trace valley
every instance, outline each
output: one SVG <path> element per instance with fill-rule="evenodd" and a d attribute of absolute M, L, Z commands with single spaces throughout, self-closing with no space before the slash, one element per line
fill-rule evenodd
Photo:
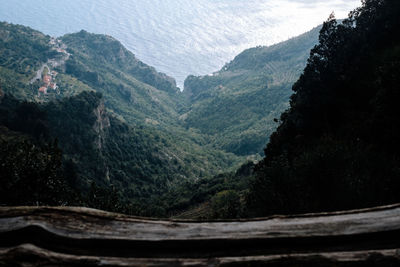
<path fill-rule="evenodd" d="M 245 50 L 218 71 L 206 76 L 187 76 L 183 92 L 179 90 L 174 79 L 141 61 L 112 36 L 81 31 L 65 35 L 56 39 L 25 26 L 0 23 L 0 110 L 1 173 L 7 173 L 3 177 L 0 204 L 5 205 L 67 205 L 84 206 L 142 216 L 211 219 L 241 218 L 278 213 L 318 212 L 394 203 L 398 198 L 396 194 L 398 169 L 396 105 L 392 102 L 397 99 L 398 41 L 395 36 L 397 5 L 388 0 L 377 3 L 368 0 L 344 21 L 337 21 L 333 14 L 321 25 L 299 36 L 269 47 L 257 47 Z"/>
<path fill-rule="evenodd" d="M 298 36 L 270 46 L 258 46 L 244 50 L 211 75 L 187 75 L 181 92 L 182 77 L 173 78 L 142 61 L 114 37 L 82 30 L 55 38 L 23 25 L 0 22 L 0 222 L 0 265 L 11 266 L 148 266 L 265 266 L 397 266 L 399 262 L 400 182 L 400 89 L 400 0 L 364 0 L 343 20 L 337 20 L 333 12 L 322 24 Z M 300 7 L 298 14 L 305 17 L 326 4 L 319 1 L 290 0 L 272 9 Z M 257 20 L 256 3 L 224 1 L 216 3 L 223 9 L 232 8 L 227 14 L 246 14 L 238 6 L 252 7 L 250 20 Z M 209 30 L 217 34 L 214 42 L 207 44 L 216 51 L 222 47 L 222 27 Z M 156 23 L 148 26 L 160 32 L 170 34 L 186 20 L 166 30 Z M 98 16 L 96 9 L 107 1 L 90 1 L 90 15 Z M 185 69 L 185 63 L 177 57 L 171 69 Z M 169 8 L 191 1 L 162 1 Z M 154 14 L 141 13 L 131 21 L 142 23 L 142 19 Z M 179 47 L 170 35 L 164 47 Z M 336 0 L 327 5 L 347 6 L 344 0 Z M 212 0 L 201 1 L 201 6 L 210 8 Z M 180 7 L 181 15 L 197 16 Z M 131 1 L 124 7 L 145 7 Z M 278 15 L 288 21 L 286 9 Z M 247 42 L 245 36 L 236 36 L 235 40 Z M 231 22 L 244 23 L 239 16 Z M 199 40 L 206 40 L 208 36 L 199 36 Z M 198 60 L 199 66 L 208 59 Z"/>
<path fill-rule="evenodd" d="M 213 76 L 200 77 L 188 76 L 183 93 L 177 88 L 174 79 L 141 62 L 119 42 L 110 36 L 92 34 L 85 31 L 67 35 L 56 39 L 26 27 L 2 23 L 0 29 L 2 44 L 1 87 L 5 94 L 15 97 L 19 101 L 32 101 L 38 103 L 46 114 L 46 126 L 49 137 L 58 139 L 59 145 L 63 152 L 63 164 L 74 170 L 72 187 L 86 193 L 92 186 L 116 190 L 116 194 L 123 202 L 148 203 L 157 202 L 165 211 L 148 211 L 149 215 L 172 213 L 197 205 L 192 196 L 182 192 L 189 185 L 203 180 L 210 181 L 216 176 L 233 172 L 243 164 L 259 160 L 269 135 L 278 126 L 274 120 L 287 106 L 291 86 L 305 64 L 310 49 L 316 43 L 318 28 L 304 35 L 272 47 L 262 47 L 246 50 Z M 237 188 L 228 184 L 219 189 L 207 189 L 200 201 L 206 201 L 223 189 L 245 190 L 243 184 Z M 254 64 L 253 58 L 263 58 L 264 63 Z M 15 57 L 13 64 L 7 64 L 10 54 Z M 178 201 L 171 200 L 177 194 L 184 197 Z M 9 48 L 22 46 L 23 53 Z M 25 45 L 20 45 L 20 38 L 25 38 Z M 18 103 L 8 107 L 18 109 Z M 31 49 L 40 45 L 38 52 Z M 288 66 L 294 64 L 298 67 L 294 69 Z M 284 64 L 285 57 L 291 58 Z"/>

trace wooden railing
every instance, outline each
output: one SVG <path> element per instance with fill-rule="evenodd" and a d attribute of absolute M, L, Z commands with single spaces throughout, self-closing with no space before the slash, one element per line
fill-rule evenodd
<path fill-rule="evenodd" d="M 203 222 L 145 219 L 84 208 L 50 207 L 0 207 L 0 266 L 74 266 L 78 265 L 91 266 L 159 266 L 181 265 L 212 266 L 246 264 L 247 266 L 269 264 L 269 266 L 346 266 L 353 264 L 360 266 L 400 266 L 400 204 L 368 209 L 342 212 L 311 214 L 292 216 L 277 216 L 248 220 Z"/>

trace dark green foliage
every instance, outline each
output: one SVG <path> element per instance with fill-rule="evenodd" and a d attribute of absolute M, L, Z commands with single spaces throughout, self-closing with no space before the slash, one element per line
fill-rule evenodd
<path fill-rule="evenodd" d="M 150 140 L 140 139 L 144 142 L 152 141 L 153 136 L 163 142 L 164 148 L 158 151 L 158 155 L 151 158 L 159 158 L 155 164 L 157 166 L 166 162 L 165 157 L 172 157 L 177 162 L 171 166 L 179 166 L 176 170 L 175 176 L 180 176 L 184 178 L 194 178 L 214 175 L 227 168 L 231 171 L 242 159 L 232 154 L 214 148 L 210 143 L 207 136 L 202 135 L 197 132 L 185 129 L 182 125 L 180 116 L 187 108 L 188 103 L 184 96 L 176 87 L 172 78 L 157 72 L 151 67 L 138 60 L 117 41 L 109 36 L 92 34 L 83 31 L 67 35 L 62 38 L 72 56 L 66 63 L 66 72 L 89 86 L 104 96 L 104 103 L 107 109 L 136 129 L 143 129 L 144 136 L 149 135 Z M 170 176 L 171 172 L 160 174 L 160 179 Z M 157 154 L 155 150 L 151 150 L 145 153 Z M 139 177 L 144 175 L 138 173 Z M 149 174 L 150 170 L 144 173 Z"/>
<path fill-rule="evenodd" d="M 125 212 L 131 214 L 153 216 L 165 216 L 165 211 L 157 207 L 156 197 L 167 191 L 168 183 L 172 183 L 178 178 L 177 173 L 185 174 L 184 167 L 168 150 L 170 143 L 159 136 L 144 129 L 134 129 L 107 114 L 102 103 L 101 94 L 93 92 L 84 92 L 77 96 L 41 105 L 30 102 L 21 102 L 6 94 L 0 103 L 1 151 L 1 170 L 3 187 L 1 204 L 16 205 L 28 204 L 53 205 L 76 204 L 113 211 Z M 59 140 L 60 150 L 57 144 L 48 141 L 55 137 Z"/>
<path fill-rule="evenodd" d="M 0 191 L 0 205 L 62 205 L 71 204 L 74 200 L 69 187 L 63 178 L 62 170 L 61 166 L 62 162 L 62 155 L 56 142 L 49 139 L 47 126 L 46 115 L 37 104 L 26 102 L 20 102 L 10 96 L 6 95 L 1 99 L 0 106 L 0 176 L 2 185 Z"/>
<path fill-rule="evenodd" d="M 104 187 L 100 187 L 94 182 L 91 183 L 90 189 L 87 195 L 87 206 L 98 209 L 103 210 L 117 212 L 124 212 L 123 204 L 121 204 L 119 196 L 116 189 L 114 187 L 108 188 Z"/>
<path fill-rule="evenodd" d="M 217 193 L 210 201 L 211 202 L 210 207 L 211 205 L 212 215 L 211 213 L 212 218 L 221 219 L 231 219 L 238 218 L 241 212 L 240 210 L 241 206 L 239 194 L 235 191 L 231 190 L 228 190 Z"/>
<path fill-rule="evenodd" d="M 233 155 L 213 148 L 209 143 L 207 138 L 194 131 L 184 129 L 180 124 L 180 112 L 186 108 L 186 102 L 183 96 L 177 89 L 173 80 L 139 61 L 116 40 L 108 36 L 91 34 L 84 32 L 65 36 L 62 40 L 72 55 L 57 70 L 56 82 L 59 87 L 59 95 L 52 91 L 45 96 L 36 94 L 41 82 L 30 83 L 39 67 L 49 60 L 58 56 L 52 54 L 50 38 L 26 27 L 11 25 L 5 23 L 0 25 L 1 39 L 4 43 L 12 42 L 1 47 L 4 55 L 15 54 L 15 64 L 0 65 L 0 86 L 7 93 L 13 94 L 16 98 L 5 96 L 2 102 L 0 116 L 1 124 L 10 129 L 30 136 L 32 142 L 43 145 L 55 138 L 59 139 L 59 146 L 63 151 L 63 161 L 60 167 L 61 176 L 71 188 L 77 192 L 77 204 L 85 205 L 93 181 L 99 189 L 97 193 L 107 198 L 114 194 L 113 188 L 117 191 L 122 208 L 125 212 L 153 216 L 166 216 L 165 206 L 156 199 L 176 183 L 216 174 L 224 170 L 231 171 L 242 159 Z M 7 31 L 17 39 L 28 39 L 23 43 L 19 44 L 8 38 Z M 31 61 L 29 71 L 19 74 L 19 68 L 25 68 L 23 64 Z M 29 49 L 24 46 L 43 47 L 43 49 Z M 93 202 L 94 207 L 107 206 Z"/>
<path fill-rule="evenodd" d="M 114 65 L 122 71 L 131 75 L 143 83 L 148 84 L 160 90 L 175 94 L 178 90 L 175 81 L 171 78 L 162 73 L 158 73 L 154 68 L 147 65 L 135 58 L 135 56 L 124 47 L 119 42 L 110 36 L 91 34 L 83 30 L 78 33 L 64 36 L 63 39 L 67 44 L 77 57 L 86 56 L 90 60 L 95 60 L 100 65 L 104 67 L 108 65 Z M 75 71 L 74 67 L 70 66 L 70 71 Z M 97 51 L 101 51 L 101 53 L 97 53 Z"/>
<path fill-rule="evenodd" d="M 161 197 L 162 203 L 166 211 L 169 216 L 174 216 L 178 218 L 203 219 L 212 219 L 235 218 L 245 216 L 244 199 L 250 182 L 253 178 L 253 172 L 254 162 L 249 162 L 244 164 L 235 172 L 222 174 L 212 177 L 204 178 L 194 182 L 186 181 L 179 184 L 170 189 L 168 192 Z"/>
<path fill-rule="evenodd" d="M 217 219 L 276 213 L 292 213 L 365 207 L 399 201 L 400 176 L 399 105 L 395 104 L 399 97 L 400 45 L 398 31 L 399 3 L 393 0 L 365 1 L 363 8 L 356 10 L 341 26 L 331 17 L 322 27 L 318 44 L 312 51 L 303 74 L 293 87 L 295 93 L 290 99 L 290 109 L 281 116 L 279 129 L 273 134 L 265 152 L 267 157 L 257 165 L 256 178 L 252 172 L 252 162 L 235 172 L 229 172 L 249 155 L 257 155 L 279 122 L 276 118 L 287 106 L 291 87 L 304 67 L 310 49 L 317 41 L 318 28 L 301 36 L 271 47 L 258 47 L 244 51 L 213 76 L 199 77 L 190 76 L 186 81 L 184 95 L 178 91 L 173 80 L 139 61 L 117 41 L 109 36 L 90 34 L 84 31 L 61 38 L 72 55 L 59 70 L 60 97 L 40 99 L 34 96 L 35 88 L 29 86 L 29 81 L 39 66 L 54 56 L 48 46 L 49 38 L 26 27 L 0 24 L 0 84 L 5 93 L 12 92 L 17 98 L 44 101 L 41 105 L 17 100 L 6 94 L 0 106 L 2 181 L 2 204 L 74 204 L 144 216 L 176 216 L 182 218 Z M 250 215 L 244 208 L 246 200 Z"/>
<path fill-rule="evenodd" d="M 82 81 L 84 81 L 94 87 L 99 86 L 102 84 L 99 74 L 90 70 L 91 69 L 81 63 L 74 58 L 76 57 L 71 57 L 71 59 L 66 62 L 66 72 L 71 75 Z"/>
<path fill-rule="evenodd" d="M 53 55 L 42 54 L 35 50 L 30 50 L 30 54 L 21 55 L 21 60 L 17 61 L 17 65 L 0 66 L 0 86 L 7 93 L 12 93 L 17 99 L 48 103 L 54 100 L 53 104 L 49 103 L 47 108 L 53 131 L 52 135 L 58 136 L 66 157 L 79 151 L 83 155 L 70 158 L 77 167 L 77 171 L 87 173 L 76 180 L 88 185 L 94 177 L 98 177 L 98 182 L 106 177 L 105 150 L 99 157 L 93 158 L 89 156 L 97 153 L 92 143 L 101 144 L 98 133 L 91 131 L 94 113 L 84 111 L 96 107 L 95 101 L 91 104 L 82 98 L 69 98 L 85 91 L 99 91 L 104 97 L 104 109 L 129 125 L 132 133 L 124 136 L 132 135 L 135 139 L 134 144 L 139 147 L 144 142 L 144 147 L 155 143 L 158 149 L 150 149 L 145 157 L 158 158 L 156 165 L 165 164 L 167 158 L 173 161 L 174 176 L 184 179 L 191 179 L 219 173 L 223 170 L 233 170 L 243 159 L 232 154 L 216 149 L 210 144 L 208 137 L 192 130 L 186 130 L 181 124 L 180 115 L 187 107 L 187 101 L 177 89 L 173 80 L 141 62 L 117 41 L 109 36 L 92 34 L 83 31 L 61 37 L 62 45 L 68 46 L 68 51 L 72 54 L 66 62 L 59 67 L 56 79 L 60 94 L 54 95 L 52 89 L 46 96 L 38 96 L 39 82 L 30 83 L 35 71 Z M 43 43 L 50 51 L 54 51 L 49 45 L 49 38 L 23 26 L 0 24 L 0 30 L 9 31 L 16 35 L 22 35 L 30 40 L 25 43 L 36 47 Z M 16 72 L 21 63 L 36 60 L 31 72 L 23 75 Z M 154 176 L 156 172 L 161 174 L 159 179 L 171 176 L 171 170 L 164 174 L 159 170 L 155 171 L 149 169 L 141 173 L 135 170 L 140 176 Z M 19 45 L 15 43 L 5 49 L 6 53 L 19 53 Z M 82 171 L 79 162 L 93 159 L 93 163 L 85 166 Z M 139 169 L 142 163 L 132 163 L 128 167 Z M 111 149 L 108 153 L 113 153 L 119 149 Z M 63 133 L 63 129 L 69 129 L 69 133 Z M 152 160 L 143 165 L 154 164 Z M 131 139 L 125 138 L 125 142 L 129 143 Z M 114 168 L 121 168 L 116 164 Z M 69 100 L 63 101 L 66 96 Z"/>
<path fill-rule="evenodd" d="M 175 182 L 179 176 L 178 173 L 182 175 L 188 175 L 184 169 L 184 166 L 168 151 L 169 141 L 164 139 L 158 135 L 144 129 L 133 129 L 113 118 L 110 118 L 110 127 L 108 133 L 108 137 L 105 141 L 103 153 L 107 160 L 107 165 L 111 182 L 116 186 L 126 199 L 142 199 L 142 201 L 146 201 L 152 197 L 158 196 L 167 190 L 169 183 Z"/>
<path fill-rule="evenodd" d="M 48 57 L 55 57 L 58 53 L 54 50 L 52 50 L 49 44 L 50 37 L 24 26 L 9 24 L 5 22 L 0 22 L 0 85 L 5 93 L 10 93 L 19 98 L 20 99 L 33 99 L 36 92 L 29 83 L 29 79 L 33 78 L 35 71 L 39 68 L 42 63 L 47 62 Z"/>
<path fill-rule="evenodd" d="M 64 153 L 64 157 L 74 163 L 78 173 L 80 176 L 81 186 L 88 186 L 89 182 L 94 180 L 104 184 L 105 174 L 104 165 L 104 161 L 94 143 L 98 138 L 98 134 L 93 129 L 97 118 L 94 111 L 100 104 L 101 94 L 92 92 L 84 92 L 76 97 L 71 97 L 60 101 L 48 103 L 44 108 L 47 111 L 51 134 L 59 139 L 60 145 Z"/>
<path fill-rule="evenodd" d="M 42 62 L 46 62 L 48 57 L 51 56 L 54 52 L 50 50 L 48 43 L 51 38 L 39 32 L 23 26 L 9 24 L 5 22 L 0 22 L 0 66 L 15 70 L 18 74 L 31 74 Z"/>
<path fill-rule="evenodd" d="M 49 135 L 48 121 L 47 114 L 38 104 L 32 102 L 22 101 L 22 102 L 18 100 L 14 97 L 6 94 L 0 100 L 0 125 L 5 127 L 15 132 L 18 132 L 31 137 L 37 144 L 41 145 L 47 143 L 51 139 Z"/>
<path fill-rule="evenodd" d="M 363 2 L 363 6 L 351 13 L 349 19 L 339 26 L 333 16 L 326 22 L 320 32 L 319 43 L 312 51 L 304 72 L 293 87 L 295 93 L 291 98 L 290 109 L 281 116 L 281 125 L 273 135 L 265 151 L 266 158 L 257 165 L 257 178 L 253 184 L 248 199 L 253 215 L 264 215 L 274 213 L 290 213 L 322 211 L 357 208 L 396 202 L 400 201 L 399 195 L 400 185 L 399 150 L 400 123 L 398 119 L 399 107 L 396 102 L 399 98 L 400 38 L 397 33 L 399 28 L 400 1 L 384 0 L 376 1 L 368 0 Z"/>
<path fill-rule="evenodd" d="M 109 115 L 105 108 L 100 94 L 93 92 L 84 92 L 76 96 L 57 101 L 50 102 L 42 107 L 47 113 L 50 132 L 52 136 L 56 136 L 64 153 L 66 181 L 84 196 L 86 205 L 93 207 L 145 216 L 167 216 L 166 210 L 170 207 L 160 202 L 159 197 L 166 192 L 176 183 L 186 181 L 194 172 L 185 164 L 197 164 L 190 162 L 192 158 L 190 154 L 182 160 L 176 153 L 170 140 L 144 127 L 131 127 L 112 116 Z M 69 168 L 73 168 L 77 172 L 68 173 Z"/>
<path fill-rule="evenodd" d="M 181 162 L 176 160 L 168 150 L 169 142 L 156 134 L 143 128 L 133 128 L 113 117 L 107 114 L 99 93 L 91 92 L 84 92 L 80 95 L 55 102 L 51 102 L 44 107 L 48 114 L 51 134 L 59 139 L 60 145 L 64 152 L 64 156 L 69 164 L 74 166 L 78 174 L 81 188 L 88 188 L 94 180 L 98 186 L 107 187 L 114 186 L 123 200 L 149 199 L 166 191 L 168 183 L 172 182 L 178 177 L 177 172 L 187 176 Z"/>
<path fill-rule="evenodd" d="M 32 136 L 37 139 L 44 139 L 48 137 L 48 129 L 46 123 L 47 118 L 45 113 L 41 110 L 40 110 L 39 106 L 31 102 L 20 102 L 13 97 L 6 94 L 1 100 L 0 111 L 0 125 L 3 125 L 10 129 L 14 131 L 18 131 Z"/>
<path fill-rule="evenodd" d="M 171 122 L 173 117 L 177 116 L 176 111 L 185 103 L 179 103 L 182 98 L 174 80 L 164 74 L 156 72 L 156 70 L 140 61 L 119 42 L 110 36 L 93 34 L 83 31 L 78 33 L 65 35 L 62 40 L 68 47 L 68 51 L 72 53 L 71 57 L 66 63 L 66 73 L 75 77 L 94 88 L 105 96 L 107 107 L 119 114 L 129 121 L 137 123 L 144 124 L 147 119 L 151 119 L 160 123 Z"/>
<path fill-rule="evenodd" d="M 0 170 L 1 176 L 0 205 L 64 205 L 69 204 L 70 197 L 67 186 L 61 176 L 60 168 L 61 164 L 61 153 L 56 144 L 37 146 L 25 137 L 8 131 L 4 128 L 1 128 L 0 145 Z"/>
<path fill-rule="evenodd" d="M 258 154 L 261 155 L 263 147 L 268 140 L 270 134 L 275 130 L 277 125 L 273 120 L 277 117 L 287 108 L 290 95 L 290 88 L 299 76 L 301 71 L 304 67 L 310 50 L 317 42 L 318 28 L 300 36 L 270 47 L 258 47 L 249 49 L 236 56 L 234 60 L 227 64 L 219 71 L 210 76 L 204 76 L 200 77 L 190 76 L 185 80 L 185 88 L 184 93 L 191 103 L 189 110 L 183 116 L 186 127 L 199 129 L 203 133 L 209 135 L 211 143 L 217 148 L 243 156 Z"/>

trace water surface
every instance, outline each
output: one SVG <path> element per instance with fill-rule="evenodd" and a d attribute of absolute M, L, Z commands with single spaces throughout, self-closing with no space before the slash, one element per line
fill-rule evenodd
<path fill-rule="evenodd" d="M 300 34 L 323 22 L 333 10 L 339 17 L 345 17 L 349 11 L 360 4 L 360 0 L 111 0 L 0 0 L 0 20 L 29 26 L 52 36 L 59 36 L 84 29 L 90 32 L 108 34 L 118 39 L 142 61 L 175 78 L 182 89 L 184 79 L 190 74 L 202 75 L 211 73 L 219 69 L 244 49 L 260 45 L 269 45 Z"/>

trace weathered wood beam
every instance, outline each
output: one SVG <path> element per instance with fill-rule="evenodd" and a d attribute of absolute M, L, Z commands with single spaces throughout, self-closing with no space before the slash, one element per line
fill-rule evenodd
<path fill-rule="evenodd" d="M 313 266 L 383 266 L 398 266 L 400 259 L 399 251 L 394 249 L 390 250 L 375 250 L 343 252 L 313 253 L 272 255 L 266 256 L 232 257 L 212 258 L 139 258 L 119 257 L 87 256 L 81 256 L 58 253 L 39 248 L 33 245 L 26 244 L 16 247 L 0 249 L 0 264 L 8 266 L 22 266 L 26 267 L 33 266 L 244 266 Z"/>
<path fill-rule="evenodd" d="M 117 266 L 138 264 L 157 265 L 231 265 L 237 263 L 269 263 L 322 261 L 328 263 L 348 263 L 380 261 L 384 260 L 400 263 L 400 204 L 369 209 L 331 213 L 308 214 L 293 216 L 277 216 L 249 220 L 204 222 L 147 219 L 83 208 L 51 207 L 0 207 L 0 264 L 25 259 L 35 259 L 36 263 L 45 262 L 52 264 L 60 263 L 72 265 L 81 260 L 87 265 L 102 265 L 106 262 Z"/>

